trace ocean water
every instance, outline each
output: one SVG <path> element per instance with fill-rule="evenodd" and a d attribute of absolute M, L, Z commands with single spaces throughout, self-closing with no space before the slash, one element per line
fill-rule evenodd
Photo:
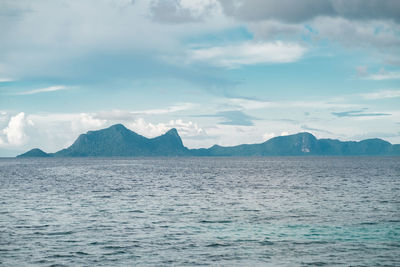
<path fill-rule="evenodd" d="M 247 266 L 400 266 L 400 158 L 380 157 L 268 157 L 264 158 L 189 158 L 89 159 L 85 158 L 65 159 L 0 159 L 0 266 L 187 266 L 200 265 Z"/>

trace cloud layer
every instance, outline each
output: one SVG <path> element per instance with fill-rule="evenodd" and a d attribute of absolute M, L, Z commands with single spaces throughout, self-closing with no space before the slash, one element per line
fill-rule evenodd
<path fill-rule="evenodd" d="M 190 55 L 191 60 L 208 62 L 214 65 L 224 67 L 233 68 L 245 65 L 278 63 L 290 63 L 298 60 L 303 56 L 307 49 L 296 43 L 285 43 L 277 41 L 278 42 L 265 42 L 253 43 L 249 42 L 237 45 L 221 46 L 216 47 L 195 49 L 191 50 Z"/>
<path fill-rule="evenodd" d="M 2 131 L 5 136 L 5 140 L 4 141 L 1 137 L 0 140 L 0 145 L 19 146 L 24 144 L 27 140 L 27 136 L 25 132 L 25 128 L 26 122 L 25 117 L 25 113 L 21 112 L 16 115 L 12 117 L 11 118 L 6 128 L 5 127 Z"/>
<path fill-rule="evenodd" d="M 57 86 L 53 86 L 42 88 L 32 90 L 16 93 L 18 95 L 28 95 L 42 93 L 48 92 L 52 92 L 62 90 L 68 89 L 67 88 L 66 86 L 58 85 Z"/>
<path fill-rule="evenodd" d="M 279 2 L 272 0 L 219 0 L 225 13 L 229 16 L 242 20 L 249 21 L 265 20 L 274 19 L 286 22 L 297 23 L 310 20 L 320 16 L 337 17 L 342 17 L 348 19 L 366 20 L 381 19 L 400 21 L 400 3 L 396 0 L 387 0 L 383 1 L 377 0 L 307 0 L 298 1 L 294 0 L 280 0 Z"/>

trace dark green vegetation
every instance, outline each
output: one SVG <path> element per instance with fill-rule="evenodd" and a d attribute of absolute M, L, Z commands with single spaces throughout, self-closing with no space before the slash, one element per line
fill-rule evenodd
<path fill-rule="evenodd" d="M 229 147 L 224 147 L 216 145 L 207 149 L 189 149 L 184 146 L 180 137 L 176 129 L 172 129 L 163 135 L 155 138 L 147 138 L 136 133 L 128 129 L 121 124 L 117 124 L 105 129 L 93 131 L 80 135 L 76 141 L 69 147 L 52 154 L 48 154 L 39 149 L 34 149 L 18 156 L 19 157 L 118 157 L 155 156 L 301 156 L 305 155 L 324 156 L 346 156 L 369 155 L 400 155 L 400 145 L 393 145 L 381 139 L 369 139 L 358 142 L 352 141 L 343 142 L 338 140 L 328 139 L 318 139 L 310 133 L 300 133 L 292 135 L 276 137 L 260 144 L 247 144 Z"/>

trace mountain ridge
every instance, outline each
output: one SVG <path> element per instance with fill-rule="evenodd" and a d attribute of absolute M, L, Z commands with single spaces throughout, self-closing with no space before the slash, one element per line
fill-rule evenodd
<path fill-rule="evenodd" d="M 384 140 L 377 138 L 368 139 L 360 141 L 341 141 L 337 139 L 318 139 L 310 133 L 306 132 L 302 132 L 291 135 L 275 137 L 268 140 L 262 143 L 250 144 L 244 144 L 233 146 L 226 146 L 214 145 L 208 148 L 190 149 L 184 146 L 178 132 L 175 128 L 168 130 L 165 134 L 152 138 L 147 138 L 128 129 L 123 124 L 116 124 L 107 128 L 94 131 L 89 131 L 85 134 L 81 134 L 72 145 L 54 153 L 47 153 L 37 148 L 31 150 L 17 156 L 21 158 L 28 157 L 130 157 L 163 156 L 244 156 L 306 156 L 310 155 L 315 156 L 380 156 L 400 156 L 400 145 L 394 145 Z"/>

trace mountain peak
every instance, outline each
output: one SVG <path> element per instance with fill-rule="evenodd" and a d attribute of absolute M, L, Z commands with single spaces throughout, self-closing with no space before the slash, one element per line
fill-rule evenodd
<path fill-rule="evenodd" d="M 182 142 L 178 132 L 176 128 L 171 128 L 173 129 L 168 130 L 165 134 L 160 136 L 160 137 L 169 139 L 170 140 L 178 140 L 179 144 L 180 143 Z"/>
<path fill-rule="evenodd" d="M 179 136 L 178 132 L 176 128 L 172 128 L 166 132 L 165 135 L 168 135 Z"/>
<path fill-rule="evenodd" d="M 294 134 L 292 135 L 297 136 L 308 137 L 315 138 L 315 137 L 312 133 L 306 132 L 299 132 L 301 133 Z"/>
<path fill-rule="evenodd" d="M 32 149 L 27 152 L 17 156 L 18 157 L 47 157 L 51 156 L 40 149 L 39 148 L 35 148 L 33 149 Z"/>
<path fill-rule="evenodd" d="M 111 126 L 107 129 L 114 129 L 112 130 L 122 131 L 129 130 L 122 124 L 115 124 Z"/>
<path fill-rule="evenodd" d="M 169 130 L 164 134 L 155 138 L 153 138 L 153 140 L 157 140 L 162 144 L 161 146 L 168 150 L 173 151 L 185 151 L 187 150 L 184 146 L 181 138 L 178 133 L 178 131 L 174 128 L 173 128 Z"/>

